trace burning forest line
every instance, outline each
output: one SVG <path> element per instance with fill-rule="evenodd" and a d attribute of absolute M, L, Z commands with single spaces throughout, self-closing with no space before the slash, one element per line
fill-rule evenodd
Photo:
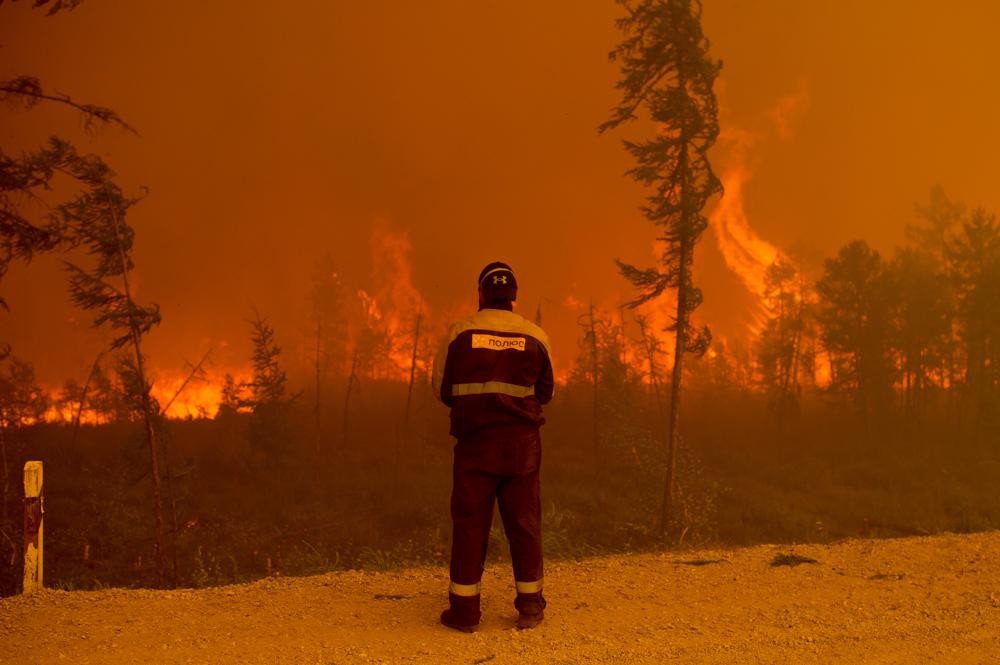
<path fill-rule="evenodd" d="M 448 530 L 435 506 L 446 504 L 444 415 L 427 385 L 437 333 L 444 324 L 410 283 L 406 250 L 389 261 L 397 294 L 377 283 L 370 290 L 348 287 L 328 256 L 318 261 L 308 298 L 314 313 L 287 365 L 270 323 L 260 313 L 246 323 L 254 351 L 249 365 L 224 371 L 212 366 L 210 352 L 174 375 L 151 369 L 166 529 L 161 568 L 142 508 L 149 492 L 136 438 L 139 416 L 118 371 L 128 376 L 129 358 L 102 353 L 88 382 L 69 387 L 54 419 L 47 393 L 33 382 L 30 363 L 8 356 L 0 373 L 5 463 L 12 469 L 31 455 L 47 459 L 53 518 L 54 583 L 70 587 L 109 584 L 200 585 L 347 567 L 380 568 L 442 561 Z M 702 358 L 686 364 L 687 425 L 677 464 L 680 538 L 671 545 L 835 540 L 850 535 L 893 535 L 996 527 L 1000 512 L 991 497 L 997 389 L 994 359 L 973 335 L 991 331 L 990 311 L 969 306 L 994 300 L 991 266 L 1000 247 L 1000 226 L 984 211 L 966 209 L 935 188 L 909 230 L 907 244 L 888 260 L 861 242 L 847 244 L 810 279 L 780 254 L 762 273 L 760 328 L 745 340 L 716 339 Z M 574 363 L 563 369 L 546 436 L 549 465 L 546 547 L 556 558 L 661 547 L 653 516 L 664 466 L 663 428 L 669 397 L 669 334 L 657 329 L 671 304 L 657 301 L 632 310 L 622 304 L 595 306 L 568 297 L 561 305 L 578 313 Z M 249 485 L 281 504 L 244 506 Z M 94 536 L 95 518 L 104 522 L 108 537 Z M 66 502 L 80 494 L 92 497 L 78 508 Z M 206 475 L 211 468 L 226 468 L 224 481 Z"/>

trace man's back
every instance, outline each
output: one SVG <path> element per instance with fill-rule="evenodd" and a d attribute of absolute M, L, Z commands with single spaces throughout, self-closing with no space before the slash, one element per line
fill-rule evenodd
<path fill-rule="evenodd" d="M 434 387 L 442 401 L 451 407 L 452 435 L 461 437 L 485 428 L 525 425 L 536 429 L 544 423 L 540 407 L 552 398 L 554 384 L 548 337 L 541 328 L 523 317 L 505 309 L 484 308 L 452 326 L 435 362 Z"/>

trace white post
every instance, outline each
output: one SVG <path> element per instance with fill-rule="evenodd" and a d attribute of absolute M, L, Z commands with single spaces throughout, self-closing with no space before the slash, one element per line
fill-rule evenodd
<path fill-rule="evenodd" d="M 24 558 L 23 593 L 31 593 L 41 590 L 43 585 L 43 466 L 41 461 L 27 461 L 24 467 Z"/>

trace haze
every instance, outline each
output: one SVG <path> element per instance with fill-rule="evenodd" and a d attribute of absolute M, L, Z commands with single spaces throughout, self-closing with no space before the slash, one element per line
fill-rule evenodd
<path fill-rule="evenodd" d="M 141 298 L 162 305 L 164 323 L 151 334 L 147 351 L 158 369 L 178 368 L 214 344 L 221 367 L 242 366 L 250 349 L 245 321 L 254 306 L 272 319 L 293 364 L 305 324 L 308 276 L 320 255 L 329 251 L 347 281 L 358 288 L 377 289 L 379 275 L 372 275 L 372 229 L 410 240 L 413 285 L 426 300 L 438 324 L 474 304 L 474 278 L 483 264 L 498 258 L 512 263 L 522 283 L 520 310 L 531 317 L 539 301 L 563 365 L 577 354 L 576 304 L 592 300 L 608 308 L 631 295 L 611 260 L 651 261 L 654 232 L 637 211 L 643 193 L 622 174 L 630 164 L 617 135 L 598 136 L 596 129 L 616 100 L 616 69 L 605 57 L 618 38 L 613 2 L 320 2 L 282 3 L 209 2 L 136 3 L 89 1 L 52 19 L 22 3 L 0 7 L 0 79 L 31 73 L 51 89 L 115 109 L 140 131 L 139 138 L 114 129 L 86 136 L 74 112 L 45 104 L 29 112 L 3 109 L 0 142 L 13 150 L 34 148 L 50 134 L 63 135 L 107 159 L 132 191 L 145 184 L 151 192 L 129 218 L 138 231 L 136 265 Z M 1000 5 L 990 2 L 838 2 L 750 2 L 705 0 L 704 28 L 724 66 L 719 90 L 724 137 L 716 148 L 716 169 L 724 176 L 740 173 L 746 222 L 764 244 L 821 257 L 859 236 L 886 252 L 903 239 L 903 229 L 933 184 L 942 184 L 951 197 L 996 211 L 1000 131 L 997 122 Z M 2 285 L 12 311 L 0 313 L 0 327 L 17 355 L 33 361 L 40 381 L 54 387 L 70 376 L 82 380 L 103 339 L 66 298 L 59 256 L 13 268 Z M 699 248 L 696 276 L 706 292 L 699 315 L 724 339 L 746 336 L 756 299 L 709 238 Z"/>

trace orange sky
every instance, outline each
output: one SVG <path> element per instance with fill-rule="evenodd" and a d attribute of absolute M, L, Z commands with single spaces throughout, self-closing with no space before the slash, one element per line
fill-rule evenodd
<path fill-rule="evenodd" d="M 272 318 L 291 355 L 302 335 L 308 274 L 318 256 L 328 250 L 356 285 L 372 289 L 370 237 L 376 223 L 410 236 L 414 284 L 440 316 L 473 304 L 475 276 L 484 263 L 499 257 L 514 265 L 522 285 L 521 310 L 531 316 L 541 295 L 559 359 L 572 357 L 577 333 L 567 296 L 609 304 L 630 293 L 611 263 L 614 257 L 645 263 L 651 255 L 653 230 L 637 211 L 642 192 L 621 174 L 630 165 L 617 136 L 595 132 L 615 100 L 616 69 L 605 58 L 618 37 L 613 24 L 618 8 L 609 0 L 361 2 L 138 2 L 86 0 L 77 10 L 49 18 L 21 3 L 0 6 L 0 79 L 32 73 L 47 86 L 86 101 L 113 107 L 142 133 L 139 138 L 114 130 L 83 136 L 77 116 L 62 107 L 42 106 L 30 112 L 0 110 L 0 143 L 8 153 L 30 148 L 56 132 L 105 157 L 131 189 L 148 184 L 152 194 L 133 211 L 140 297 L 161 303 L 165 322 L 150 337 L 149 353 L 158 367 L 175 367 L 216 344 L 221 366 L 241 365 L 247 353 L 245 320 L 254 306 Z M 714 160 L 720 174 L 737 164 L 745 166 L 744 209 L 753 232 L 778 248 L 801 247 L 818 257 L 859 236 L 888 252 L 898 242 L 917 202 L 938 182 L 954 197 L 1000 211 L 998 88 L 1000 2 L 847 1 L 842 2 L 705 0 L 704 29 L 724 67 L 719 87 L 724 135 Z M 101 339 L 68 301 L 57 257 L 13 268 L 0 286 L 13 311 L 0 314 L 0 335 L 50 383 L 84 376 Z M 752 319 L 749 293 L 725 266 L 710 231 L 699 249 L 696 279 L 706 290 L 700 316 L 725 337 L 741 336 Z"/>

